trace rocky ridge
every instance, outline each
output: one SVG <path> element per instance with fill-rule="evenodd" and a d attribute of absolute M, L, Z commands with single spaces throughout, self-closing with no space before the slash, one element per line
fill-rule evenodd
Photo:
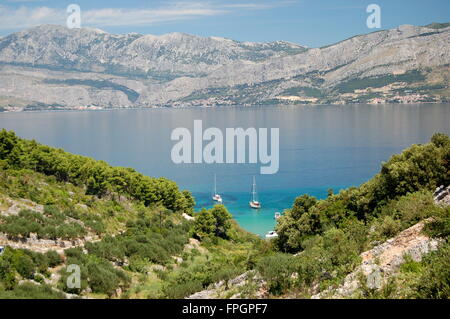
<path fill-rule="evenodd" d="M 204 38 L 181 33 L 174 33 L 160 36 L 135 34 L 115 35 L 92 29 L 69 29 L 59 26 L 46 25 L 12 34 L 0 39 L 0 105 L 5 110 L 18 110 L 80 108 L 135 107 L 171 106 L 288 103 L 341 103 L 426 102 L 447 101 L 450 64 L 450 27 L 445 25 L 421 27 L 408 25 L 354 37 L 326 47 L 310 48 L 283 41 L 268 43 L 241 42 L 215 37 Z"/>
<path fill-rule="evenodd" d="M 400 265 L 404 263 L 407 255 L 414 261 L 421 261 L 422 257 L 429 252 L 437 250 L 439 245 L 442 240 L 431 238 L 422 233 L 423 228 L 427 221 L 423 221 L 403 231 L 396 236 L 377 246 L 361 254 L 362 262 L 356 269 L 345 278 L 343 283 L 336 289 L 329 289 L 312 296 L 313 299 L 328 298 L 347 298 L 351 297 L 361 285 L 361 280 L 366 280 L 366 285 L 372 289 L 379 289 L 386 283 L 388 278 L 399 270 Z"/>

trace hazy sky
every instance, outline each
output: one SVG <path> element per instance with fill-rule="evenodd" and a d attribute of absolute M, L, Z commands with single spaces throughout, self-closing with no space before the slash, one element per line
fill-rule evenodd
<path fill-rule="evenodd" d="M 245 0 L 239 1 L 209 0 L 184 0 L 179 1 L 169 0 L 125 0 L 0 0 L 0 35 L 4 35 L 40 24 L 65 24 L 68 14 L 65 10 L 70 3 L 78 4 L 81 9 L 82 26 L 96 27 L 112 33 L 125 33 L 132 32 L 158 34 L 173 32 L 182 32 L 206 36 L 220 36 L 242 41 L 266 41 L 284 40 L 315 47 L 333 43 L 357 34 L 367 33 L 376 30 L 367 28 L 366 21 L 369 14 L 365 10 L 370 3 L 378 4 L 381 8 L 381 29 L 388 29 L 404 24 L 425 25 L 431 22 L 450 22 L 450 0 L 294 0 Z"/>

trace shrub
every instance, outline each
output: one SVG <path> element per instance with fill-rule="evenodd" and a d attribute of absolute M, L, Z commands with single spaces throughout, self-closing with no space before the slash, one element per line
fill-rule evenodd
<path fill-rule="evenodd" d="M 89 263 L 87 266 L 89 281 L 89 285 L 92 289 L 93 292 L 104 293 L 111 297 L 114 294 L 116 289 L 122 284 L 128 282 L 129 280 L 125 273 L 119 270 L 114 268 L 110 263 L 104 262 L 96 262 L 94 263 Z"/>
<path fill-rule="evenodd" d="M 180 299 L 190 295 L 196 292 L 202 290 L 203 286 L 201 282 L 197 280 L 193 280 L 195 281 L 190 281 L 181 283 L 168 285 L 164 287 L 164 293 L 167 298 L 172 299 Z"/>
<path fill-rule="evenodd" d="M 55 267 L 61 264 L 63 261 L 62 257 L 55 251 L 51 250 L 52 251 L 48 251 L 45 255 L 47 259 L 48 265 L 50 267 Z"/>
<path fill-rule="evenodd" d="M 275 254 L 264 257 L 259 260 L 256 266 L 256 268 L 260 273 L 264 279 L 266 279 L 269 285 L 269 291 L 274 294 L 280 294 L 282 293 L 291 286 L 291 276 L 295 270 L 295 259 L 292 255 L 281 253 L 275 253 Z"/>
<path fill-rule="evenodd" d="M 401 229 L 401 223 L 399 220 L 395 220 L 390 216 L 386 216 L 377 220 L 376 220 L 373 226 L 374 227 L 374 231 L 371 235 L 372 238 L 378 240 L 384 240 L 395 236 Z"/>
<path fill-rule="evenodd" d="M 23 277 L 28 279 L 32 279 L 34 276 L 35 269 L 35 265 L 32 259 L 28 256 L 24 254 L 22 256 L 22 254 L 15 257 L 14 262 L 14 266 L 18 273 Z"/>
<path fill-rule="evenodd" d="M 0 299 L 64 299 L 65 296 L 60 292 L 55 291 L 49 286 L 44 284 L 42 285 L 38 285 L 30 283 L 25 283 L 18 286 L 12 290 L 2 292 L 0 290 Z"/>
<path fill-rule="evenodd" d="M 439 249 L 425 256 L 422 263 L 426 265 L 426 268 L 415 287 L 416 292 L 415 297 L 423 299 L 446 299 L 450 298 L 450 245 L 447 243 Z"/>
<path fill-rule="evenodd" d="M 448 238 L 450 235 L 450 206 L 446 206 L 448 207 L 442 209 L 437 212 L 432 221 L 425 226 L 425 232 L 429 234 L 430 236 L 435 237 Z"/>
<path fill-rule="evenodd" d="M 4 284 L 5 289 L 9 290 L 14 288 L 17 283 L 17 281 L 15 275 L 15 270 L 12 265 L 9 261 L 2 257 L 0 257 L 0 282 Z"/>
<path fill-rule="evenodd" d="M 198 239 L 203 239 L 214 234 L 216 230 L 216 221 L 210 210 L 202 209 L 198 215 L 197 215 L 195 220 L 194 231 Z"/>

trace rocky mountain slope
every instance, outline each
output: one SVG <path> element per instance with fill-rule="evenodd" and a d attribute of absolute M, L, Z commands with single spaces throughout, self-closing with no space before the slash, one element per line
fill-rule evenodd
<path fill-rule="evenodd" d="M 423 233 L 425 222 L 422 221 L 411 227 L 403 231 L 398 235 L 375 247 L 361 254 L 362 263 L 346 277 L 342 284 L 337 287 L 331 287 L 321 292 L 311 296 L 312 299 L 320 299 L 329 298 L 333 299 L 350 298 L 361 298 L 361 288 L 362 284 L 368 285 L 368 289 L 379 290 L 389 282 L 389 279 L 398 274 L 400 268 L 409 258 L 416 262 L 420 262 L 424 256 L 433 251 L 436 251 L 443 240 L 430 237 Z M 241 298 L 242 287 L 252 284 L 254 292 L 250 297 L 260 299 L 267 298 L 267 284 L 261 277 L 259 273 L 254 272 L 247 272 L 228 281 L 226 285 L 224 281 L 215 283 L 206 289 L 187 297 L 189 299 Z M 298 274 L 294 274 L 292 278 L 298 277 Z M 310 290 L 317 289 L 317 285 Z"/>
<path fill-rule="evenodd" d="M 241 42 L 215 37 L 204 38 L 187 34 L 175 33 L 158 36 L 134 34 L 114 35 L 95 29 L 69 29 L 59 26 L 46 25 L 12 34 L 0 39 L 0 105 L 9 110 L 17 109 L 97 107 L 134 107 L 282 103 L 414 102 L 447 101 L 449 96 L 450 28 L 447 24 L 436 24 L 423 27 L 406 25 L 393 29 L 357 36 L 326 47 L 309 49 L 299 45 L 281 41 L 270 43 Z"/>
<path fill-rule="evenodd" d="M 371 289 L 380 289 L 387 284 L 389 278 L 395 275 L 399 272 L 400 267 L 410 257 L 413 261 L 420 262 L 424 256 L 432 251 L 436 251 L 443 240 L 431 238 L 422 232 L 426 222 L 420 222 L 415 225 L 403 231 L 396 236 L 377 246 L 370 250 L 366 251 L 361 254 L 362 262 L 355 270 L 346 277 L 342 285 L 335 289 L 329 289 L 311 297 L 315 299 L 326 298 L 343 298 L 356 297 L 361 286 L 361 280 Z"/>

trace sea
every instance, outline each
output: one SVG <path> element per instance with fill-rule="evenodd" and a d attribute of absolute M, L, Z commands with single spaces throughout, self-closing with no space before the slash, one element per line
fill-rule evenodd
<path fill-rule="evenodd" d="M 196 209 L 209 208 L 216 204 L 212 200 L 215 173 L 217 181 L 217 190 L 223 199 L 223 203 L 241 226 L 249 231 L 262 236 L 275 227 L 274 214 L 290 208 L 296 197 L 305 194 L 325 198 L 330 188 L 335 192 L 351 186 L 357 186 L 366 181 L 379 171 L 383 162 L 413 144 L 428 142 L 435 132 L 450 134 L 450 104 L 409 104 L 375 105 L 356 104 L 352 105 L 295 105 L 169 108 L 100 110 L 96 111 L 56 111 L 0 113 L 0 127 L 15 131 L 21 137 L 30 139 L 74 153 L 105 161 L 114 166 L 131 167 L 148 176 L 163 177 L 176 181 L 181 189 L 191 190 L 196 200 Z M 262 163 L 249 163 L 249 157 L 242 163 L 204 163 L 186 163 L 178 164 L 173 160 L 172 151 L 177 141 L 172 139 L 173 130 L 185 128 L 194 141 L 194 120 L 201 120 L 203 131 L 209 128 L 216 128 L 223 132 L 223 142 L 226 146 L 226 128 L 254 129 L 258 132 L 262 129 L 278 129 L 279 167 L 275 174 L 261 174 Z M 256 182 L 257 195 L 262 207 L 258 211 L 249 207 L 253 176 Z M 268 146 L 272 145 L 269 133 Z"/>

